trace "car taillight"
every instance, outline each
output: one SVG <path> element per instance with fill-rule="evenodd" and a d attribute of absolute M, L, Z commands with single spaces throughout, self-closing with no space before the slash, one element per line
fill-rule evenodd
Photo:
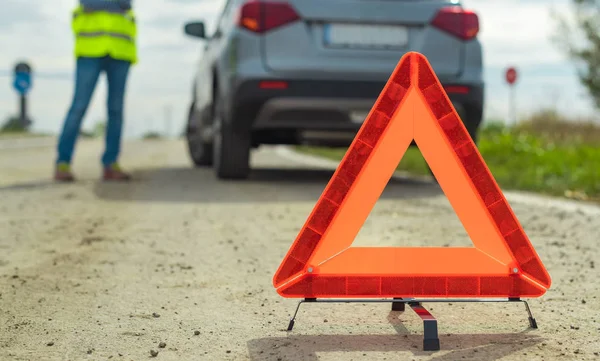
<path fill-rule="evenodd" d="M 276 28 L 293 22 L 301 18 L 290 4 L 283 2 L 278 2 L 254 0 L 245 3 L 241 8 L 238 20 L 238 25 L 250 31 L 258 33 L 263 33 Z"/>
<path fill-rule="evenodd" d="M 433 20 L 432 25 L 440 29 L 456 36 L 464 40 L 469 40 L 475 37 L 479 31 L 479 20 L 477 14 L 472 11 L 463 9 L 457 6 L 443 8 L 439 11 Z"/>
<path fill-rule="evenodd" d="M 288 87 L 288 83 L 284 81 L 261 81 L 259 84 L 259 88 L 264 89 L 287 89 Z"/>
<path fill-rule="evenodd" d="M 459 94 L 468 94 L 469 92 L 469 87 L 465 86 L 457 86 L 447 85 L 449 86 L 444 86 L 444 90 L 448 93 Z"/>

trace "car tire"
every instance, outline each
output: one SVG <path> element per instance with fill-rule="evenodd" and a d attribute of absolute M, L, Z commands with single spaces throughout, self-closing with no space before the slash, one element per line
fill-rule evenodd
<path fill-rule="evenodd" d="M 195 105 L 193 102 L 189 107 L 186 134 L 186 140 L 190 157 L 196 167 L 203 167 L 212 166 L 213 162 L 213 145 L 205 141 L 203 137 L 203 127 L 202 122 L 199 123 L 194 120 L 197 115 L 195 109 Z"/>
<path fill-rule="evenodd" d="M 214 106 L 215 110 L 213 149 L 213 163 L 216 176 L 220 179 L 235 179 L 239 180 L 248 178 L 250 171 L 250 156 L 252 143 L 250 134 L 235 131 L 229 122 L 224 121 L 224 112 L 222 108 L 222 103 L 218 94 L 215 98 L 215 102 Z"/>

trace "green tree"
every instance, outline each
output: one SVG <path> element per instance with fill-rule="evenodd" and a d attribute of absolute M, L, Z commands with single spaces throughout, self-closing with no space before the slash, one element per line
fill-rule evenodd
<path fill-rule="evenodd" d="M 573 60 L 582 67 L 578 70 L 580 80 L 582 84 L 587 90 L 593 101 L 596 108 L 600 110 L 600 0 L 571 0 L 573 11 L 573 21 L 569 21 L 564 15 L 553 11 L 552 14 L 557 22 L 557 29 L 553 36 L 554 42 Z"/>

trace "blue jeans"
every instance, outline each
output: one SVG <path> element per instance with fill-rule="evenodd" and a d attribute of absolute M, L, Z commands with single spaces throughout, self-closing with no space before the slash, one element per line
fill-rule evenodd
<path fill-rule="evenodd" d="M 103 70 L 106 74 L 108 86 L 107 108 L 108 118 L 105 137 L 105 151 L 101 160 L 104 167 L 117 162 L 120 150 L 123 121 L 123 112 L 126 83 L 130 65 L 127 61 L 118 60 L 108 57 L 94 58 L 81 57 L 77 58 L 75 89 L 71 105 L 63 125 L 58 144 L 58 155 L 57 162 L 71 163 L 76 141 L 79 135 L 82 121 L 87 110 L 99 77 Z"/>

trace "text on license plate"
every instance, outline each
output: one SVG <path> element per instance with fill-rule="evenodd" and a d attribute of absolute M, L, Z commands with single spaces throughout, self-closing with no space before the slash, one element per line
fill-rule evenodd
<path fill-rule="evenodd" d="M 326 45 L 338 47 L 371 48 L 396 48 L 406 46 L 408 42 L 408 29 L 402 26 L 388 25 L 345 24 L 343 23 L 336 23 L 334 24 L 325 24 L 324 29 L 324 40 Z"/>

